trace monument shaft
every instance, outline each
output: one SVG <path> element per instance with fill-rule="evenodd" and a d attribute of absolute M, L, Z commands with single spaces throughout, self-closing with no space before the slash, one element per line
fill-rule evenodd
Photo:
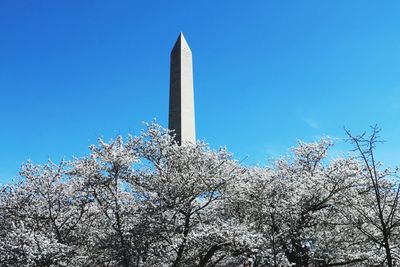
<path fill-rule="evenodd" d="M 192 54 L 191 51 L 182 33 L 181 32 L 171 52 L 170 63 L 170 88 L 169 111 L 169 129 L 174 131 L 176 140 L 179 144 L 191 142 L 191 143 L 195 144 L 196 140 L 195 133 L 194 93 L 193 82 Z"/>

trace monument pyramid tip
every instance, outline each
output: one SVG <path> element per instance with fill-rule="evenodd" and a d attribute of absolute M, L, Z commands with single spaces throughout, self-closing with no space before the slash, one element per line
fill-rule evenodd
<path fill-rule="evenodd" d="M 189 50 L 190 52 L 190 48 L 184 36 L 182 30 L 179 34 L 179 35 L 171 52 L 175 50 L 185 48 Z"/>

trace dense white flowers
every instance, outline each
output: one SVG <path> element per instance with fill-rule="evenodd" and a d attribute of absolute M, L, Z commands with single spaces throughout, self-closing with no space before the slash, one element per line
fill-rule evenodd
<path fill-rule="evenodd" d="M 0 197 L 0 266 L 188 266 L 242 266 L 246 264 L 254 266 L 363 266 L 387 263 L 387 249 L 394 262 L 400 254 L 398 243 L 399 227 L 397 183 L 391 170 L 370 167 L 354 157 L 331 159 L 326 158 L 333 142 L 327 140 L 311 143 L 300 142 L 293 150 L 293 156 L 276 160 L 270 167 L 243 167 L 224 149 L 212 150 L 204 143 L 177 145 L 168 131 L 153 122 L 138 137 L 119 138 L 107 142 L 100 140 L 98 146 L 91 146 L 89 156 L 56 165 L 49 161 L 44 167 L 27 162 L 21 169 L 19 181 L 1 188 Z M 376 171 L 376 180 L 371 179 L 371 169 Z"/>

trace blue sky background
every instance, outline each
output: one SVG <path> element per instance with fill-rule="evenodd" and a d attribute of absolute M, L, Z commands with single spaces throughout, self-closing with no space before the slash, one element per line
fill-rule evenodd
<path fill-rule="evenodd" d="M 160 124 L 167 126 L 169 71 L 169 53 L 180 31 L 183 31 L 193 52 L 194 63 L 197 136 L 215 147 L 225 145 L 240 159 L 248 155 L 247 164 L 264 163 L 269 159 L 284 154 L 299 140 L 313 141 L 326 134 L 338 139 L 345 137 L 343 125 L 355 132 L 361 132 L 376 122 L 383 129 L 381 135 L 387 142 L 378 148 L 378 158 L 390 165 L 399 164 L 400 132 L 400 1 L 135 1 L 21 1 L 5 0 L 0 3 L 0 182 L 7 182 L 16 175 L 22 162 L 30 159 L 36 163 L 44 163 L 49 157 L 56 161 L 86 154 L 88 145 L 95 143 L 98 137 L 112 138 L 119 134 L 138 133 L 143 127 L 142 122 L 156 118 Z M 349 148 L 340 141 L 335 153 Z"/>

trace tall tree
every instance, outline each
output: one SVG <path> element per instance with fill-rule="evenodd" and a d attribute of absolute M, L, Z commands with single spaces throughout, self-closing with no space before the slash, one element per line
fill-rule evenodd
<path fill-rule="evenodd" d="M 382 141 L 379 138 L 380 129 L 376 126 L 373 126 L 369 135 L 365 132 L 360 135 L 353 135 L 350 131 L 346 130 L 349 140 L 355 147 L 354 151 L 358 153 L 360 159 L 364 166 L 362 173 L 368 182 L 364 192 L 360 192 L 361 198 L 356 198 L 352 200 L 359 200 L 354 206 L 354 210 L 357 217 L 353 220 L 355 227 L 371 241 L 377 245 L 376 252 L 381 255 L 380 248 L 384 248 L 384 255 L 380 264 L 385 264 L 389 267 L 394 266 L 394 255 L 398 254 L 398 248 L 394 245 L 395 241 L 398 236 L 398 228 L 400 225 L 400 218 L 398 212 L 400 185 L 398 178 L 398 170 L 382 169 L 382 164 L 377 161 L 375 154 L 376 145 Z"/>

